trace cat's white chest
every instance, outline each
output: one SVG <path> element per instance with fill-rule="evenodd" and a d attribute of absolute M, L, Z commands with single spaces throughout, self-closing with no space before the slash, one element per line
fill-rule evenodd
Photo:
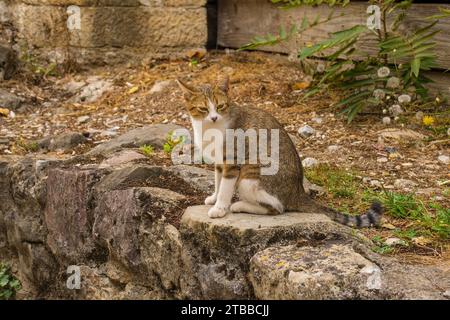
<path fill-rule="evenodd" d="M 223 148 L 223 144 L 225 137 L 227 126 L 227 122 L 224 120 L 216 122 L 207 121 L 191 119 L 194 133 L 194 142 L 196 147 L 203 150 L 212 143 L 214 142 L 214 147 Z M 220 138 L 217 140 L 215 139 Z M 214 137 L 214 139 L 211 138 Z"/>

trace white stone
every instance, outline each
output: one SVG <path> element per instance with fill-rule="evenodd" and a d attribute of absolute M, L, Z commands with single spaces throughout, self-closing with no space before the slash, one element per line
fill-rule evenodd
<path fill-rule="evenodd" d="M 84 87 L 79 94 L 75 97 L 75 101 L 78 102 L 92 103 L 99 99 L 105 92 L 112 90 L 112 82 L 104 80 L 88 80 L 89 84 Z"/>
<path fill-rule="evenodd" d="M 450 162 L 450 157 L 445 155 L 441 155 L 438 157 L 438 161 L 444 164 L 448 165 Z"/>
<path fill-rule="evenodd" d="M 86 116 L 81 116 L 77 118 L 77 124 L 82 124 L 87 122 L 90 118 L 89 116 L 85 115 Z"/>
<path fill-rule="evenodd" d="M 383 117 L 382 119 L 382 123 L 386 125 L 388 125 L 392 122 L 391 121 L 390 117 Z"/>
<path fill-rule="evenodd" d="M 327 151 L 331 153 L 338 151 L 341 147 L 337 145 L 330 145 L 329 147 L 328 145 Z"/>
<path fill-rule="evenodd" d="M 151 94 L 153 94 L 158 93 L 163 91 L 168 87 L 174 83 L 174 81 L 172 80 L 168 80 L 164 81 L 157 81 L 152 87 L 149 92 Z"/>
<path fill-rule="evenodd" d="M 374 264 L 370 265 L 368 265 L 361 269 L 360 273 L 369 275 L 366 282 L 366 285 L 369 290 L 377 290 L 381 289 L 382 282 L 381 277 L 381 269 L 377 266 Z"/>
<path fill-rule="evenodd" d="M 384 157 L 379 157 L 381 158 L 377 158 L 377 162 L 382 163 L 388 162 L 388 158 Z"/>
<path fill-rule="evenodd" d="M 371 180 L 370 183 L 371 186 L 377 188 L 381 188 L 382 186 L 381 182 L 377 180 Z"/>
<path fill-rule="evenodd" d="M 417 183 L 411 180 L 405 179 L 396 179 L 394 183 L 394 187 L 396 188 L 405 189 L 415 187 L 417 186 Z"/>
<path fill-rule="evenodd" d="M 304 168 L 308 168 L 318 165 L 318 163 L 319 163 L 317 159 L 310 157 L 305 158 L 302 162 L 302 164 Z"/>
<path fill-rule="evenodd" d="M 389 246 L 402 245 L 406 244 L 405 243 L 404 241 L 398 238 L 394 237 L 390 238 L 388 238 L 385 240 L 385 244 Z"/>
<path fill-rule="evenodd" d="M 315 130 L 311 127 L 309 125 L 305 125 L 298 129 L 298 133 L 303 137 L 306 138 L 312 136 L 315 132 Z"/>
<path fill-rule="evenodd" d="M 318 124 L 321 124 L 323 122 L 323 118 L 319 117 L 315 117 L 311 119 L 313 120 L 311 121 L 313 121 Z"/>
<path fill-rule="evenodd" d="M 389 112 L 395 117 L 396 117 L 403 113 L 403 110 L 400 105 L 396 104 L 397 105 L 394 105 L 389 108 Z"/>
<path fill-rule="evenodd" d="M 70 91 L 68 92 L 73 92 L 73 93 L 79 90 L 84 86 L 86 85 L 86 82 L 82 81 L 70 81 L 64 86 L 65 90 Z"/>

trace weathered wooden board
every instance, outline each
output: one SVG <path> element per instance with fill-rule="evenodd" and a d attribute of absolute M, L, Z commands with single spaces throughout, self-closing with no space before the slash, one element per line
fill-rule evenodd
<path fill-rule="evenodd" d="M 331 8 L 326 5 L 316 7 L 304 6 L 293 9 L 283 10 L 272 4 L 267 0 L 221 0 L 218 4 L 218 45 L 230 48 L 238 48 L 249 42 L 256 36 L 264 35 L 268 33 L 277 34 L 281 26 L 289 27 L 294 23 L 298 25 L 306 15 L 311 22 L 318 16 L 326 18 L 334 9 L 336 18 L 324 24 L 319 25 L 290 40 L 278 45 L 260 48 L 264 51 L 283 53 L 289 54 L 298 52 L 301 47 L 327 38 L 330 33 L 351 27 L 357 24 L 365 24 L 367 20 L 367 2 L 353 2 L 344 8 L 340 7 Z M 450 69 L 450 18 L 440 21 L 436 27 L 442 30 L 435 38 L 437 43 L 436 52 L 438 56 L 437 61 L 441 69 Z M 449 5 L 425 4 L 414 4 L 404 24 L 406 29 L 410 29 L 427 24 L 421 19 L 438 13 L 438 7 L 450 7 Z M 434 72 L 428 72 L 428 76 L 436 82 L 429 87 L 450 96 L 450 73 Z M 376 46 L 375 35 L 368 35 L 364 40 L 361 50 L 370 54 L 376 52 Z"/>
<path fill-rule="evenodd" d="M 304 6 L 287 10 L 282 10 L 267 0 L 220 0 L 219 5 L 218 34 L 218 44 L 223 47 L 238 48 L 249 42 L 256 36 L 264 35 L 268 33 L 277 34 L 281 26 L 289 27 L 293 24 L 300 24 L 304 16 L 308 17 L 309 21 L 313 21 L 318 15 L 325 19 L 334 9 L 336 18 L 326 23 L 317 26 L 283 44 L 260 49 L 271 52 L 290 53 L 295 52 L 301 47 L 327 38 L 329 33 L 351 27 L 357 24 L 366 24 L 368 2 L 353 2 L 345 7 L 339 7 L 330 8 L 326 4 L 318 7 Z M 442 30 L 435 38 L 437 43 L 436 51 L 438 56 L 437 61 L 440 67 L 444 69 L 450 69 L 450 18 L 440 20 L 436 27 Z M 439 13 L 438 7 L 446 7 L 450 9 L 450 5 L 426 4 L 414 4 L 410 11 L 404 24 L 406 30 L 425 25 L 423 18 Z M 376 52 L 375 36 L 368 36 L 360 50 L 370 53 Z"/>

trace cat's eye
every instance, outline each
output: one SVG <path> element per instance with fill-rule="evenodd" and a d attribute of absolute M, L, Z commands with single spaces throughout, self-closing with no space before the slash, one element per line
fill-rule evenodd
<path fill-rule="evenodd" d="M 219 111 L 225 108 L 226 106 L 226 104 L 224 103 L 222 104 L 217 105 L 217 110 Z"/>
<path fill-rule="evenodd" d="M 204 113 L 208 113 L 209 112 L 208 108 L 202 107 L 198 107 L 200 108 L 196 108 L 201 112 Z"/>

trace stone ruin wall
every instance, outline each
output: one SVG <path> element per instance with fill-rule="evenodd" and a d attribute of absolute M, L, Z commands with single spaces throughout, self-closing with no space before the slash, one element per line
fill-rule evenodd
<path fill-rule="evenodd" d="M 135 62 L 143 59 L 178 56 L 191 48 L 204 48 L 208 38 L 206 0 L 0 0 L 0 23 L 9 30 L 0 33 L 2 40 L 10 43 L 17 52 L 32 48 L 32 52 L 58 63 L 71 59 L 81 64 L 92 63 L 100 64 L 104 63 Z"/>

